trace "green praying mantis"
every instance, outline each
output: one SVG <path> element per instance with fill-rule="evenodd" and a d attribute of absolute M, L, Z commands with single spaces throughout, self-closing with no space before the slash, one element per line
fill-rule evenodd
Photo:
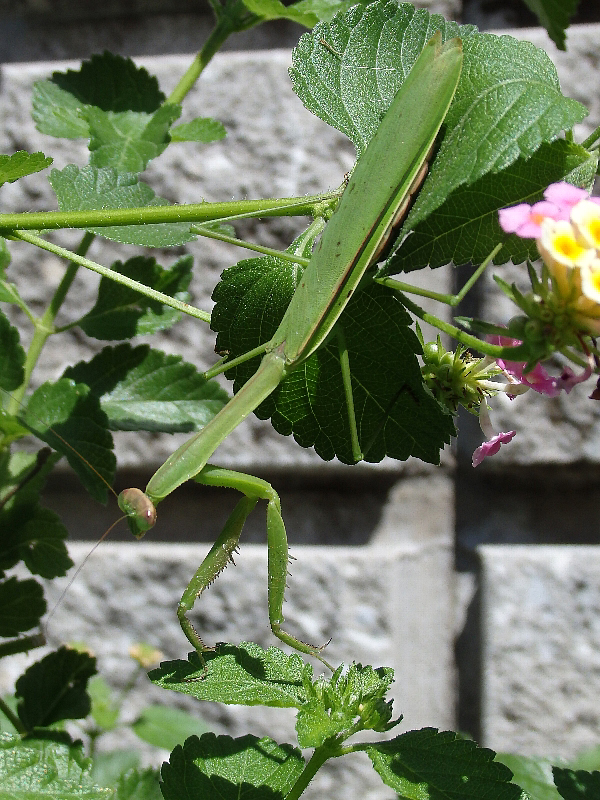
<path fill-rule="evenodd" d="M 427 172 L 427 160 L 456 90 L 462 66 L 462 47 L 459 38 L 442 43 L 439 31 L 426 45 L 390 105 L 370 143 L 358 161 L 339 202 L 301 278 L 285 314 L 273 337 L 262 349 L 264 353 L 258 370 L 208 424 L 173 453 L 151 478 L 145 490 L 126 489 L 119 495 L 118 504 L 127 516 L 133 534 L 140 538 L 156 522 L 156 505 L 190 478 L 203 485 L 235 488 L 243 494 L 217 540 L 188 585 L 179 604 L 177 614 L 186 638 L 199 653 L 212 649 L 204 643 L 187 616 L 200 594 L 211 584 L 230 561 L 236 549 L 245 520 L 259 500 L 267 500 L 268 604 L 270 625 L 275 637 L 296 650 L 317 658 L 331 668 L 321 653 L 323 646 L 309 645 L 282 629 L 288 558 L 287 540 L 278 496 L 266 481 L 210 465 L 207 460 L 230 433 L 291 373 L 326 341 L 366 272 L 379 260 L 393 228 L 406 214 L 412 194 L 417 191 Z M 352 408 L 351 389 L 347 393 L 354 459 L 362 459 Z M 350 386 L 349 373 L 345 374 L 345 383 Z"/>

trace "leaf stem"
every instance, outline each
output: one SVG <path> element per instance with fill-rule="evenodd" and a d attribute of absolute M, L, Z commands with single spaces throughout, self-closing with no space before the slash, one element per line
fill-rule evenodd
<path fill-rule="evenodd" d="M 0 233 L 8 237 L 13 231 L 28 230 L 49 230 L 67 228 L 87 228 L 181 222 L 204 222 L 222 219 L 241 219 L 251 217 L 294 216 L 316 216 L 320 207 L 338 198 L 341 190 L 335 190 L 325 193 L 304 197 L 272 198 L 214 203 L 207 202 L 166 206 L 150 206 L 122 209 L 101 209 L 77 211 L 58 211 L 0 214 Z"/>
<path fill-rule="evenodd" d="M 0 712 L 1 710 L 19 734 L 23 735 L 27 733 L 27 730 L 18 717 L 14 713 L 2 698 L 0 696 Z"/>
<path fill-rule="evenodd" d="M 592 146 L 594 144 L 600 139 L 600 125 L 581 143 L 581 146 L 589 150 Z"/>
<path fill-rule="evenodd" d="M 528 361 L 529 354 L 524 344 L 513 347 L 507 347 L 491 344 L 461 330 L 455 326 L 438 318 L 434 315 L 425 311 L 419 306 L 399 291 L 400 299 L 403 305 L 417 317 L 449 335 L 465 346 L 473 348 L 484 354 L 496 359 L 500 358 L 511 361 L 522 362 Z M 390 288 L 396 288 L 394 279 L 375 279 Z"/>
<path fill-rule="evenodd" d="M 240 239 L 203 226 L 191 225 L 190 231 L 204 237 L 215 239 L 267 255 L 273 256 L 279 258 L 306 266 L 311 259 L 293 255 L 287 252 L 264 246 Z"/>
<path fill-rule="evenodd" d="M 210 322 L 210 313 L 198 309 L 191 305 L 164 294 L 126 276 L 59 246 L 49 242 L 34 234 L 24 231 L 14 231 L 11 238 L 21 239 L 56 255 L 69 259 L 78 265 L 83 266 L 129 288 L 139 292 L 145 296 L 205 322 Z"/>
<path fill-rule="evenodd" d="M 38 633 L 0 643 L 0 658 L 19 653 L 25 653 L 31 650 L 46 645 L 46 639 L 42 633 Z M 0 706 L 0 707 L 4 712 L 4 706 Z"/>
<path fill-rule="evenodd" d="M 302 794 L 323 764 L 330 758 L 338 754 L 338 748 L 336 747 L 335 752 L 328 744 L 324 744 L 316 748 L 307 764 L 288 794 L 286 795 L 285 800 L 297 800 Z"/>
<path fill-rule="evenodd" d="M 221 16 L 208 38 L 166 101 L 167 104 L 181 104 L 185 97 L 193 87 L 204 69 L 215 54 L 221 47 L 230 34 L 234 32 L 234 28 L 226 17 Z"/>
<path fill-rule="evenodd" d="M 229 361 L 225 359 L 222 359 L 210 369 L 203 373 L 203 377 L 208 380 L 219 374 L 237 366 L 255 357 L 264 353 L 268 343 L 263 343 L 244 354 Z"/>

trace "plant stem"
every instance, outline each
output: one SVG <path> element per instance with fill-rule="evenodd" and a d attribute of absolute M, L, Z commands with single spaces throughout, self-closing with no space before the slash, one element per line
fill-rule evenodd
<path fill-rule="evenodd" d="M 166 101 L 169 104 L 181 104 L 185 97 L 193 87 L 206 66 L 228 37 L 235 30 L 227 18 L 221 17 L 209 36 L 205 43 Z"/>
<path fill-rule="evenodd" d="M 46 645 L 46 640 L 43 634 L 39 633 L 7 641 L 0 644 L 0 658 L 19 653 L 25 653 L 31 650 Z"/>
<path fill-rule="evenodd" d="M 66 251 L 69 263 L 64 275 L 60 282 L 48 307 L 40 319 L 31 318 L 34 325 L 34 333 L 28 350 L 24 367 L 24 379 L 21 385 L 12 395 L 8 408 L 10 414 L 16 414 L 29 384 L 33 370 L 40 356 L 42 350 L 48 338 L 54 331 L 54 321 L 74 280 L 79 267 L 74 258 L 82 258 L 88 250 L 94 238 L 94 234 L 85 232 L 77 249 L 74 253 Z"/>
<path fill-rule="evenodd" d="M 14 231 L 14 238 L 23 240 L 64 258 L 68 258 L 76 264 L 83 266 L 140 293 L 149 298 L 206 322 L 210 322 L 210 313 L 198 309 L 191 305 L 164 294 L 128 277 L 59 246 L 49 242 L 38 236 L 24 231 Z"/>
<path fill-rule="evenodd" d="M 28 732 L 19 719 L 12 711 L 2 698 L 0 698 L 0 709 L 5 715 L 19 734 L 25 734 Z"/>
<path fill-rule="evenodd" d="M 13 231 L 32 230 L 49 230 L 67 228 L 87 228 L 181 222 L 204 222 L 221 219 L 241 219 L 251 217 L 294 216 L 314 216 L 316 208 L 339 197 L 339 190 L 321 194 L 302 197 L 272 198 L 214 203 L 208 202 L 167 206 L 149 206 L 133 208 L 74 211 L 29 212 L 9 214 L 0 214 L 0 234 L 10 236 Z"/>
<path fill-rule="evenodd" d="M 198 226 L 192 225 L 190 229 L 192 232 L 205 237 L 214 239 L 228 243 L 264 254 L 269 255 L 306 266 L 311 259 L 293 255 L 287 252 L 256 244 L 227 235 L 203 226 Z"/>
<path fill-rule="evenodd" d="M 242 363 L 244 363 L 254 357 L 264 354 L 268 342 L 258 346 L 244 354 L 236 358 L 229 361 L 225 359 L 222 359 L 210 369 L 203 373 L 203 377 L 208 380 L 219 374 L 237 366 Z"/>
<path fill-rule="evenodd" d="M 461 330 L 452 324 L 445 322 L 425 311 L 399 291 L 402 304 L 417 317 L 449 335 L 465 346 L 473 348 L 486 355 L 490 356 L 495 359 L 500 358 L 511 361 L 523 362 L 528 360 L 529 355 L 525 346 L 507 347 L 491 344 Z M 393 279 L 376 279 L 376 281 L 395 289 Z"/>
<path fill-rule="evenodd" d="M 590 136 L 585 139 L 581 144 L 581 146 L 589 150 L 593 144 L 595 144 L 600 137 L 600 125 L 590 135 Z"/>
<path fill-rule="evenodd" d="M 334 755 L 338 755 L 338 750 L 332 751 L 332 749 L 325 744 L 316 748 L 312 756 L 306 765 L 303 771 L 285 798 L 285 800 L 297 800 L 305 790 L 317 772 L 325 762 Z"/>

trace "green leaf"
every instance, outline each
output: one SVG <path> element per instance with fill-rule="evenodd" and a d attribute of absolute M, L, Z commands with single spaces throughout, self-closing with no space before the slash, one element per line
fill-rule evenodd
<path fill-rule="evenodd" d="M 102 278 L 100 282 L 97 301 L 93 309 L 79 321 L 79 325 L 87 335 L 103 340 L 124 339 L 168 329 L 181 318 L 182 313 L 170 307 L 148 298 L 138 292 L 106 278 Z M 191 298 L 186 290 L 190 283 L 193 256 L 185 256 L 180 259 L 169 269 L 162 268 L 153 257 L 136 256 L 123 263 L 118 261 L 111 265 L 111 269 L 176 299 L 186 302 Z"/>
<path fill-rule="evenodd" d="M 0 185 L 8 182 L 11 183 L 24 176 L 41 171 L 52 163 L 53 159 L 45 156 L 42 152 L 31 153 L 21 150 L 11 155 L 0 155 Z"/>
<path fill-rule="evenodd" d="M 188 661 L 179 660 L 163 662 L 159 667 L 149 673 L 150 680 L 157 685 L 192 696 L 198 699 L 237 705 L 263 705 L 275 707 L 300 707 L 306 700 L 306 691 L 302 683 L 313 674 L 311 667 L 304 664 L 297 654 L 287 655 L 274 646 L 265 651 L 254 643 L 242 643 L 238 646 L 221 643 L 212 651 L 203 653 L 202 660 L 196 652 L 188 654 Z"/>
<path fill-rule="evenodd" d="M 143 770 L 131 770 L 126 773 L 119 776 L 116 786 L 116 796 L 115 800 L 162 800 L 163 796 L 161 792 L 159 781 L 158 771 L 151 768 L 147 768 Z"/>
<path fill-rule="evenodd" d="M 23 306 L 17 286 L 13 283 L 6 281 L 5 271 L 11 262 L 11 258 L 6 239 L 0 236 L 0 302 L 18 303 Z"/>
<path fill-rule="evenodd" d="M 571 17 L 575 14 L 579 0 L 524 0 L 526 6 L 537 16 L 540 23 L 547 30 L 550 37 L 560 50 L 566 50 L 565 41 L 566 43 L 565 30 L 569 24 Z"/>
<path fill-rule="evenodd" d="M 529 757 L 511 754 L 499 753 L 495 759 L 509 768 L 513 774 L 513 779 L 533 800 L 559 800 L 559 795 L 554 784 L 552 773 L 552 765 L 549 760 L 537 757 Z"/>
<path fill-rule="evenodd" d="M 55 169 L 51 171 L 49 180 L 57 196 L 59 209 L 63 211 L 133 208 L 169 204 L 166 200 L 156 197 L 152 189 L 131 173 L 119 173 L 111 167 L 100 168 L 91 166 L 81 168 L 71 164 L 60 171 Z M 196 237 L 190 233 L 189 224 L 181 223 L 161 223 L 159 224 L 116 226 L 89 228 L 91 232 L 115 241 L 151 247 L 162 247 L 180 245 L 192 240 Z"/>
<path fill-rule="evenodd" d="M 90 776 L 90 762 L 82 757 L 80 746 L 70 746 L 47 740 L 32 740 L 22 741 L 19 736 L 8 734 L 0 734 L 0 795 L 7 800 L 39 800 L 44 797 L 48 800 L 110 800 L 115 797 L 113 790 L 95 785 Z"/>
<path fill-rule="evenodd" d="M 87 689 L 91 703 L 91 715 L 96 725 L 104 731 L 109 731 L 114 729 L 117 723 L 120 710 L 117 704 L 111 688 L 106 682 L 102 676 L 96 675 L 88 681 Z"/>
<path fill-rule="evenodd" d="M 135 770 L 137 773 L 140 762 L 140 753 L 133 750 L 122 749 L 118 750 L 98 753 L 94 755 L 91 773 L 91 777 L 95 783 L 101 786 L 115 786 L 123 775 Z"/>
<path fill-rule="evenodd" d="M 90 164 L 97 167 L 112 167 L 121 173 L 130 172 L 134 173 L 143 172 L 149 161 L 161 154 L 169 143 L 169 127 L 180 115 L 182 107 L 174 105 L 163 105 L 152 115 L 143 112 L 127 111 L 117 112 L 103 111 L 93 105 L 83 113 L 89 125 L 90 137 L 89 148 L 91 152 Z"/>
<path fill-rule="evenodd" d="M 144 345 L 133 348 L 128 343 L 104 349 L 88 363 L 82 362 L 65 370 L 65 376 L 90 387 L 91 393 L 99 400 L 101 408 L 108 418 L 108 423 L 112 430 L 142 430 L 176 432 L 200 430 L 228 401 L 228 395 L 214 380 L 208 381 L 192 365 L 182 361 L 180 356 L 172 356 Z"/>
<path fill-rule="evenodd" d="M 22 580 L 13 577 L 0 582 L 0 636 L 7 637 L 13 637 L 36 626 L 46 610 L 46 603 L 43 596 L 43 590 L 39 583 L 32 579 Z"/>
<path fill-rule="evenodd" d="M 89 137 L 89 126 L 81 114 L 87 106 L 71 93 L 60 88 L 57 84 L 50 80 L 42 80 L 34 82 L 32 100 L 33 107 L 32 116 L 37 128 L 41 133 L 60 138 L 76 139 Z"/>
<path fill-rule="evenodd" d="M 310 8 L 304 9 L 302 3 L 296 3 L 286 6 L 279 0 L 243 0 L 245 7 L 254 14 L 261 18 L 261 21 L 280 19 L 287 19 L 309 28 L 311 28 L 319 21 L 319 17 Z"/>
<path fill-rule="evenodd" d="M 330 679 L 319 678 L 311 684 L 306 684 L 308 699 L 299 712 L 296 725 L 299 745 L 303 748 L 318 747 L 331 737 L 366 730 L 387 731 L 398 722 L 391 723 L 392 701 L 385 702 L 385 697 L 393 680 L 393 671 L 390 667 L 376 669 L 358 664 L 353 664 L 347 668 L 343 665 L 338 668 Z"/>
<path fill-rule="evenodd" d="M 374 284 L 355 292 L 337 326 L 343 329 L 348 351 L 359 440 L 366 461 L 379 462 L 385 455 L 405 461 L 410 455 L 438 464 L 440 450 L 455 432 L 451 418 L 424 387 L 417 355 L 421 350 L 417 337 L 409 327 L 411 320 L 394 293 Z M 255 412 L 260 419 L 270 418 L 275 430 L 284 435 L 292 435 L 303 448 L 313 446 L 320 457 L 328 461 L 335 456 L 345 463 L 353 463 L 350 429 L 343 386 L 338 343 L 334 330 L 327 343 L 289 375 Z M 282 259 L 267 256 L 243 261 L 225 271 L 212 294 L 216 304 L 211 316 L 211 327 L 218 332 L 216 351 L 228 353 L 234 358 L 269 340 L 274 333 L 290 301 L 301 274 L 300 267 Z M 256 369 L 260 360 L 255 358 L 226 373 L 227 377 L 235 378 L 234 391 L 238 391 Z"/>
<path fill-rule="evenodd" d="M 29 667 L 17 681 L 15 687 L 16 696 L 20 698 L 17 710 L 20 719 L 29 732 L 37 727 L 45 727 L 62 720 L 83 718 L 90 712 L 91 702 L 86 690 L 88 679 L 96 673 L 96 659 L 88 654 L 64 647 L 63 646 Z"/>
<path fill-rule="evenodd" d="M 273 740 L 249 735 L 235 739 L 208 733 L 200 737 L 190 737 L 183 747 L 177 746 L 172 753 L 169 762 L 164 764 L 161 771 L 163 797 L 167 800 L 191 800 L 198 797 L 204 800 L 238 800 L 242 797 L 246 800 L 278 800 L 289 792 L 304 768 L 304 761 L 300 752 L 289 744 L 277 745 Z"/>
<path fill-rule="evenodd" d="M 402 797 L 412 800 L 471 800 L 475 798 L 492 797 L 496 800 L 519 800 L 522 789 L 510 782 L 512 774 L 509 769 L 494 760 L 495 753 L 489 749 L 477 747 L 474 742 L 462 739 L 454 732 L 439 732 L 431 727 L 405 733 L 388 742 L 383 742 L 368 746 L 366 750 L 382 780 Z"/>
<path fill-rule="evenodd" d="M 173 749 L 176 745 L 181 744 L 190 736 L 202 734 L 209 731 L 208 726 L 197 716 L 178 708 L 161 705 L 152 705 L 143 709 L 142 713 L 131 725 L 132 729 L 140 739 L 154 746 L 169 750 Z"/>
<path fill-rule="evenodd" d="M 16 390 L 22 383 L 24 379 L 25 352 L 20 343 L 19 331 L 10 324 L 4 313 L 0 310 L 0 387 L 8 391 Z"/>
<path fill-rule="evenodd" d="M 202 118 L 198 117 L 190 121 L 171 128 L 170 133 L 171 141 L 176 142 L 192 141 L 195 142 L 207 143 L 225 138 L 226 134 L 226 130 L 223 124 L 219 121 L 212 118 Z"/>
<path fill-rule="evenodd" d="M 460 26 L 407 4 L 396 5 L 385 0 L 379 0 L 366 6 L 356 6 L 344 15 L 338 15 L 328 24 L 320 24 L 310 33 L 304 34 L 294 52 L 291 74 L 295 90 L 307 108 L 351 138 L 359 154 L 364 151 L 381 118 L 425 44 L 436 30 L 440 30 L 444 40 L 457 35 L 462 39 L 464 56 L 462 73 L 455 97 L 444 123 L 442 140 L 429 174 L 402 229 L 400 241 L 420 222 L 443 204 L 450 194 L 464 184 L 470 185 L 490 172 L 500 172 L 520 158 L 528 158 L 545 142 L 549 142 L 584 118 L 587 112 L 581 104 L 562 95 L 555 68 L 546 53 L 528 42 L 486 34 L 475 34 L 472 26 Z"/>
<path fill-rule="evenodd" d="M 92 497 L 106 503 L 108 489 L 114 479 L 116 461 L 113 451 L 112 437 L 108 429 L 107 417 L 100 407 L 98 399 L 90 392 L 87 386 L 63 378 L 53 384 L 48 382 L 39 387 L 30 398 L 25 411 L 20 420 L 39 438 L 64 455 Z"/>
<path fill-rule="evenodd" d="M 84 61 L 79 70 L 68 70 L 64 73 L 54 72 L 51 80 L 63 90 L 71 94 L 84 104 L 96 106 L 102 110 L 115 112 L 128 111 L 136 111 L 152 113 L 164 102 L 165 96 L 160 90 L 156 77 L 150 75 L 145 68 L 136 66 L 131 59 L 105 51 L 101 54 L 93 55 L 89 61 Z"/>
<path fill-rule="evenodd" d="M 566 800 L 596 800 L 600 795 L 600 772 L 597 771 L 591 772 L 580 770 L 575 771 L 570 769 L 562 768 L 554 766 L 552 770 L 556 787 L 560 796 Z"/>
<path fill-rule="evenodd" d="M 3 502 L 0 511 L 0 570 L 7 570 L 22 560 L 29 571 L 48 579 L 64 575 L 73 564 L 68 554 L 65 543 L 67 531 L 58 516 L 51 511 L 40 506 L 39 495 L 45 483 L 46 477 L 58 459 L 58 454 L 52 454 L 49 448 L 44 448 L 36 454 L 17 452 L 10 454 L 6 452 L 0 457 L 0 496 Z"/>
<path fill-rule="evenodd" d="M 533 203 L 541 199 L 545 188 L 552 183 L 565 180 L 580 186 L 593 183 L 598 161 L 597 154 L 590 155 L 583 147 L 561 140 L 548 144 L 544 144 L 528 159 L 521 158 L 501 173 L 490 173 L 469 186 L 460 187 L 435 211 L 418 225 L 396 253 L 392 255 L 381 271 L 386 274 L 411 271 L 428 265 L 438 267 L 451 261 L 457 265 L 469 262 L 480 264 L 499 241 L 503 243 L 502 249 L 494 258 L 494 264 L 503 264 L 510 260 L 517 264 L 538 258 L 535 240 L 505 234 L 499 226 L 498 209 L 519 203 Z"/>

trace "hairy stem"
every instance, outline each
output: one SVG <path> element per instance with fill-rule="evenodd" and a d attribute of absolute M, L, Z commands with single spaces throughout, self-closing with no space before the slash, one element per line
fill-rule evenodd
<path fill-rule="evenodd" d="M 205 322 L 210 322 L 210 313 L 198 309 L 191 305 L 164 294 L 128 277 L 59 246 L 49 242 L 38 236 L 24 231 L 15 231 L 13 236 L 62 257 L 68 258 L 74 263 L 85 267 L 129 288 L 139 292 L 145 296 Z"/>
<path fill-rule="evenodd" d="M 204 226 L 198 226 L 192 225 L 190 229 L 192 232 L 204 237 L 218 240 L 264 254 L 269 255 L 306 266 L 310 259 L 290 254 L 290 253 L 239 239 L 237 237 L 228 235 Z"/>
<path fill-rule="evenodd" d="M 323 205 L 330 203 L 340 195 L 339 189 L 322 194 L 302 197 L 272 198 L 214 203 L 208 202 L 167 206 L 147 206 L 135 208 L 74 211 L 29 212 L 9 214 L 0 214 L 0 233 L 9 237 L 14 231 L 35 230 L 50 230 L 68 228 L 87 228 L 181 222 L 199 223 L 221 219 L 240 219 L 252 217 L 291 216 L 316 216 Z"/>
<path fill-rule="evenodd" d="M 188 68 L 169 97 L 167 98 L 166 103 L 171 104 L 181 104 L 185 97 L 193 87 L 204 69 L 214 55 L 221 47 L 230 34 L 234 32 L 234 29 L 227 18 L 221 17 L 209 36 L 205 43 Z"/>
<path fill-rule="evenodd" d="M 0 711 L 5 715 L 16 730 L 20 734 L 26 734 L 27 732 L 26 728 L 23 725 L 20 720 L 13 712 L 10 708 L 2 698 L 0 698 Z"/>
<path fill-rule="evenodd" d="M 326 744 L 316 748 L 316 749 L 297 780 L 284 800 L 296 800 L 300 797 L 323 764 L 334 755 L 338 755 L 338 749 L 333 750 Z"/>

